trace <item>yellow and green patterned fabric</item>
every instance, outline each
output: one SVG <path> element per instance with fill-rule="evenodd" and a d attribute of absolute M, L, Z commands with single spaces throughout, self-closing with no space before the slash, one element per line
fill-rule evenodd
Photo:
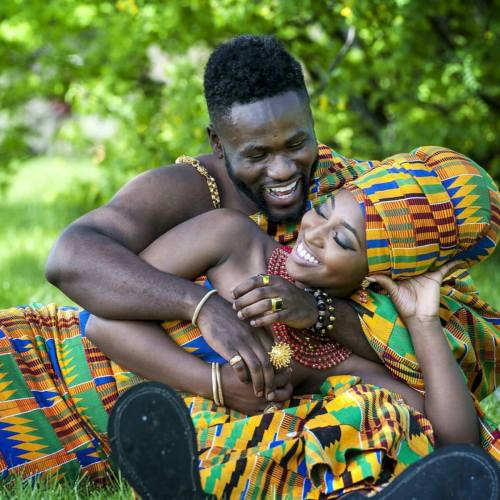
<path fill-rule="evenodd" d="M 216 407 L 212 401 L 195 396 L 185 396 L 185 402 L 190 411 L 197 432 L 202 486 L 205 491 L 219 498 L 282 498 L 305 499 L 336 498 L 351 491 L 362 490 L 369 492 L 376 491 L 411 464 L 433 451 L 433 436 L 430 424 L 424 416 L 403 403 L 398 394 L 370 385 L 363 385 L 356 376 L 333 376 L 324 381 L 319 394 L 294 398 L 285 409 L 273 413 L 248 417 L 227 408 Z"/>
<path fill-rule="evenodd" d="M 17 475 L 24 478 L 41 477 L 74 480 L 83 475 L 96 482 L 104 482 L 110 478 L 112 472 L 108 457 L 107 428 L 108 414 L 120 393 L 141 380 L 133 374 L 125 371 L 108 359 L 82 334 L 88 314 L 73 307 L 60 307 L 53 305 L 18 307 L 0 311 L 0 480 L 7 482 Z"/>
<path fill-rule="evenodd" d="M 409 154 L 399 154 L 389 158 L 363 175 L 347 183 L 344 187 L 355 195 L 365 215 L 367 253 L 369 273 L 385 273 L 396 279 L 412 277 L 437 268 L 452 259 L 463 260 L 472 265 L 488 257 L 495 250 L 500 234 L 500 195 L 497 187 L 485 170 L 468 158 L 449 149 L 436 147 L 422 147 Z"/>

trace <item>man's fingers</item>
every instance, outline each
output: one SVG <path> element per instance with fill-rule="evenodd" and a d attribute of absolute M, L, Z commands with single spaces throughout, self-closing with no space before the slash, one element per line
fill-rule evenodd
<path fill-rule="evenodd" d="M 380 286 L 387 291 L 390 296 L 397 290 L 397 286 L 392 279 L 385 275 L 379 274 L 381 275 L 372 275 L 366 278 L 370 283 L 376 283 Z"/>
<path fill-rule="evenodd" d="M 269 355 L 264 345 L 262 345 L 262 352 L 260 349 L 257 353 L 257 357 L 258 356 L 261 363 L 262 371 L 264 379 L 265 388 L 265 392 L 264 396 L 269 400 L 272 400 L 274 392 L 275 386 L 275 372 L 270 360 Z"/>
<path fill-rule="evenodd" d="M 289 383 L 291 379 L 292 370 L 291 366 L 287 368 L 279 371 L 280 372 L 275 373 L 275 387 L 282 387 Z"/>
<path fill-rule="evenodd" d="M 265 385 L 264 384 L 264 378 L 261 361 L 256 355 L 253 350 L 240 350 L 240 354 L 244 360 L 245 363 L 250 373 L 252 383 L 256 397 L 263 397 Z"/>
<path fill-rule="evenodd" d="M 293 387 L 291 383 L 289 383 L 282 387 L 280 387 L 275 389 L 274 393 L 274 397 L 273 401 L 280 402 L 282 402 L 290 400 L 292 396 L 293 391 Z"/>
<path fill-rule="evenodd" d="M 269 285 L 265 285 L 263 277 L 261 275 L 257 275 L 249 278 L 233 288 L 232 293 L 234 299 L 238 299 L 238 298 L 254 289 L 264 287 Z M 269 276 L 269 280 L 271 280 L 273 276 Z"/>

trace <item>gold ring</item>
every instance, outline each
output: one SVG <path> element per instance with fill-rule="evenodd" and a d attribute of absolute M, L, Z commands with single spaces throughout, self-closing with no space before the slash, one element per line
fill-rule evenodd
<path fill-rule="evenodd" d="M 282 368 L 286 368 L 291 365 L 292 354 L 292 350 L 288 343 L 283 342 L 279 342 L 274 344 L 271 350 L 268 354 L 271 362 L 274 368 L 278 370 Z"/>
<path fill-rule="evenodd" d="M 258 275 L 262 278 L 262 283 L 265 287 L 266 286 L 270 284 L 270 276 L 266 274 L 262 274 Z"/>
<path fill-rule="evenodd" d="M 230 366 L 233 366 L 238 363 L 242 361 L 242 357 L 239 355 L 234 355 L 229 361 Z"/>
<path fill-rule="evenodd" d="M 266 414 L 273 413 L 278 410 L 280 409 L 280 407 L 274 403 L 270 403 L 264 408 L 263 413 Z"/>
<path fill-rule="evenodd" d="M 276 312 L 281 311 L 283 308 L 283 299 L 280 297 L 276 297 L 271 299 L 271 309 L 273 313 Z"/>

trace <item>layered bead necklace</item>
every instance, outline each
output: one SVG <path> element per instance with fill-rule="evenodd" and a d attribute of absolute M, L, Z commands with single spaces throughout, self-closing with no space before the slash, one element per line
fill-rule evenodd
<path fill-rule="evenodd" d="M 289 345 L 292 351 L 293 358 L 299 363 L 305 366 L 317 369 L 326 369 L 335 366 L 351 355 L 351 351 L 337 342 L 326 336 L 317 336 L 310 330 L 305 329 L 301 330 L 294 329 L 283 323 L 278 322 L 272 325 L 273 336 L 277 342 L 283 342 Z M 279 276 L 292 283 L 295 282 L 289 275 L 286 269 L 286 262 L 292 250 L 289 246 L 277 247 L 272 253 L 268 263 L 268 274 Z"/>

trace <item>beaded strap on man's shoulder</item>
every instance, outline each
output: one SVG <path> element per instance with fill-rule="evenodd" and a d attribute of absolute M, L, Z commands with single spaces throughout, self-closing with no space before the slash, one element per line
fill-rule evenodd
<path fill-rule="evenodd" d="M 196 159 L 192 157 L 183 155 L 177 158 L 175 162 L 177 164 L 189 164 L 197 170 L 199 174 L 206 178 L 212 202 L 215 208 L 220 208 L 221 204 L 219 192 L 217 184 L 214 178 L 208 172 L 206 168 L 202 166 L 200 162 Z"/>

